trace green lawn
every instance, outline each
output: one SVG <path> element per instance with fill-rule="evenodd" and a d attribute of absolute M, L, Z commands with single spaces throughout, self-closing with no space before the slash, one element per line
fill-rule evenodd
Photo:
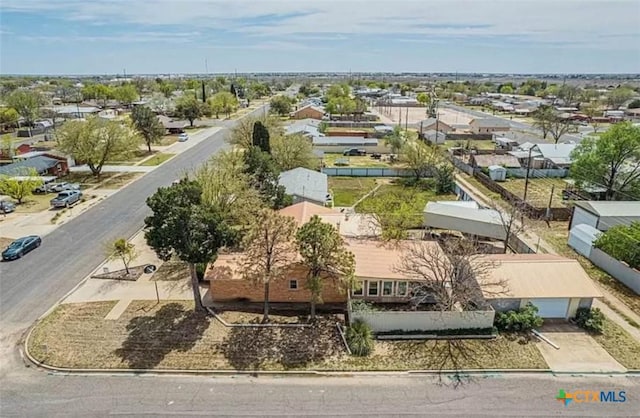
<path fill-rule="evenodd" d="M 144 161 L 138 165 L 145 166 L 154 166 L 159 165 L 173 157 L 176 154 L 168 153 L 158 153 L 149 159 Z"/>
<path fill-rule="evenodd" d="M 356 211 L 364 213 L 371 212 L 378 213 L 381 207 L 385 207 L 387 195 L 392 194 L 400 197 L 400 202 L 405 202 L 410 204 L 409 210 L 405 207 L 401 208 L 397 207 L 389 208 L 391 211 L 396 210 L 401 211 L 407 216 L 411 216 L 411 222 L 406 223 L 412 228 L 421 228 L 423 221 L 423 211 L 428 201 L 453 200 L 458 200 L 454 194 L 448 194 L 438 195 L 430 188 L 403 186 L 398 179 L 394 179 L 391 184 L 384 184 L 372 194 L 356 206 Z"/>
<path fill-rule="evenodd" d="M 593 336 L 595 340 L 621 364 L 628 369 L 640 370 L 640 343 L 636 340 L 627 332 L 612 321 L 607 318 L 604 325 L 604 330 L 602 334 Z"/>
<path fill-rule="evenodd" d="M 370 191 L 376 186 L 378 179 L 365 177 L 329 177 L 329 190 L 333 193 L 334 205 L 337 206 L 351 206 L 357 202 L 360 198 Z"/>
<path fill-rule="evenodd" d="M 31 213 L 40 212 L 49 209 L 50 205 L 50 200 L 57 195 L 55 194 L 38 194 L 32 195 L 24 199 L 22 204 L 16 205 L 15 213 Z"/>
<path fill-rule="evenodd" d="M 146 158 L 155 153 L 155 150 L 149 153 L 148 149 L 140 149 L 133 152 L 129 157 L 123 159 L 117 160 L 109 161 L 104 165 L 134 165 L 139 162 Z"/>

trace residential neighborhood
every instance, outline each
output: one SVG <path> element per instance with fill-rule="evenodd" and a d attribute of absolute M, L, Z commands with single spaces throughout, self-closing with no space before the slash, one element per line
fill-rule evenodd
<path fill-rule="evenodd" d="M 332 48 L 323 49 L 325 34 L 304 31 L 308 12 L 340 17 L 324 4 L 300 14 L 285 1 L 268 19 L 228 6 L 229 19 L 258 34 L 263 26 L 283 29 L 282 39 L 300 36 L 299 45 L 273 36 L 246 52 L 238 42 L 203 47 L 203 70 L 164 61 L 165 72 L 152 55 L 138 50 L 150 62 L 98 73 L 78 58 L 79 71 L 26 71 L 11 60 L 13 71 L 0 74 L 0 355 L 7 360 L 0 365 L 0 416 L 37 416 L 50 407 L 53 415 L 151 414 L 278 415 L 448 415 L 441 409 L 420 410 L 418 399 L 386 406 L 386 397 L 417 390 L 450 407 L 453 416 L 525 415 L 634 416 L 640 365 L 640 75 L 622 71 L 518 69 L 520 64 L 481 59 L 493 72 L 431 72 L 417 56 L 422 71 L 414 71 L 408 53 L 389 54 L 368 72 L 368 53 L 381 57 L 383 48 L 361 53 L 362 67 L 340 45 L 352 37 L 326 22 Z M 139 43 L 164 39 L 168 51 L 205 31 L 193 13 L 183 32 L 164 36 L 153 21 L 166 12 L 162 4 L 156 17 L 122 17 L 123 26 L 136 22 L 150 29 Z M 382 17 L 394 28 L 405 12 L 356 10 L 346 3 L 354 29 L 367 35 Z M 18 22 L 49 10 L 12 4 L 5 6 L 11 26 L 0 37 L 12 37 Z M 445 36 L 464 27 L 428 21 L 414 30 L 421 36 Z M 307 48 L 338 62 L 331 49 L 341 52 L 341 71 L 328 71 L 308 56 Z M 115 4 L 98 10 L 88 5 L 77 12 L 78 25 L 95 14 L 111 21 Z M 379 29 L 397 42 L 438 48 L 418 37 L 395 38 L 406 29 Z M 506 389 L 523 402 L 522 408 L 495 404 Z M 484 40 L 485 25 L 459 16 L 465 28 Z M 130 392 L 134 377 L 145 391 L 162 390 L 167 399 Z M 89 397 L 94 386 L 97 404 L 79 410 L 74 397 Z M 247 56 L 264 57 L 264 51 L 273 51 L 274 63 L 246 64 Z M 353 399 L 369 405 L 375 392 L 385 407 L 354 409 Z M 99 50 L 103 43 L 123 43 L 116 34 L 91 38 Z M 581 397 L 586 387 L 600 403 L 589 411 Z M 44 396 L 20 413 L 19 403 L 40 393 Z M 165 17 L 168 23 L 181 19 L 177 2 Z M 458 398 L 486 399 L 477 410 Z M 206 411 L 198 396 L 210 396 L 215 407 Z M 209 49 L 231 58 L 213 62 Z M 294 65 L 288 51 L 300 51 L 300 62 Z M 181 394 L 182 387 L 195 391 L 189 400 Z M 278 61 L 304 70 L 282 70 Z M 522 400 L 529 387 L 536 401 Z M 201 18 L 214 19 L 207 4 Z M 281 24 L 299 19 L 294 30 Z M 286 44 L 287 58 L 275 53 Z"/>

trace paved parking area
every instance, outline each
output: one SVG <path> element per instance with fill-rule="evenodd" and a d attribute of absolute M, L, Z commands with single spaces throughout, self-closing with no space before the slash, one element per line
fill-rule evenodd
<path fill-rule="evenodd" d="M 557 349 L 544 342 L 536 345 L 552 371 L 561 372 L 565 371 L 580 372 L 626 372 L 625 368 L 614 359 L 607 351 L 585 332 L 576 326 L 566 323 L 544 325 L 540 331 L 544 336 L 561 348 Z"/>

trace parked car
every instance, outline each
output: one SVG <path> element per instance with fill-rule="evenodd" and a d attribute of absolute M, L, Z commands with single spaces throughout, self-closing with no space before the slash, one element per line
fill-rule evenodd
<path fill-rule="evenodd" d="M 80 190 L 80 185 L 78 184 L 63 182 L 59 183 L 55 183 L 50 189 L 54 192 L 60 192 L 70 190 Z"/>
<path fill-rule="evenodd" d="M 381 160 L 382 156 L 380 153 L 372 153 L 370 156 L 372 159 Z"/>
<path fill-rule="evenodd" d="M 366 150 L 354 148 L 350 148 L 352 149 L 346 149 L 343 151 L 343 155 L 346 156 L 362 156 L 366 155 Z"/>
<path fill-rule="evenodd" d="M 33 190 L 34 195 L 35 194 L 46 194 L 54 192 L 53 187 L 57 186 L 59 184 L 57 183 L 46 183 L 42 185 Z"/>
<path fill-rule="evenodd" d="M 178 141 L 180 142 L 184 142 L 188 140 L 189 138 L 188 134 L 186 133 L 181 133 L 178 137 Z"/>
<path fill-rule="evenodd" d="M 80 201 L 82 194 L 80 191 L 74 190 L 67 190 L 61 192 L 54 198 L 50 202 L 51 206 L 55 208 L 69 207 L 74 204 Z"/>
<path fill-rule="evenodd" d="M 12 260 L 20 258 L 25 254 L 33 250 L 41 245 L 41 238 L 35 235 L 31 235 L 17 239 L 10 244 L 2 253 L 2 259 L 6 261 Z"/>
<path fill-rule="evenodd" d="M 4 213 L 5 214 L 13 212 L 15 209 L 15 204 L 11 202 L 6 200 L 2 200 L 1 202 L 0 200 L 0 213 Z"/>

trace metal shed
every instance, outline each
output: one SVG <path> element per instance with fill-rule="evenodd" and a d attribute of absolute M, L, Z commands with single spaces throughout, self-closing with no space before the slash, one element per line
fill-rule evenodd
<path fill-rule="evenodd" d="M 577 201 L 575 205 L 570 227 L 572 228 L 577 225 L 582 224 L 587 224 L 601 231 L 605 231 L 616 225 L 629 225 L 633 222 L 640 222 L 640 201 Z"/>
<path fill-rule="evenodd" d="M 489 175 L 490 178 L 494 181 L 506 181 L 507 170 L 503 167 L 498 165 L 493 165 L 488 167 Z"/>
<path fill-rule="evenodd" d="M 581 255 L 588 258 L 590 257 L 594 242 L 601 232 L 592 226 L 585 224 L 580 224 L 573 227 L 570 231 L 568 241 L 568 245 Z"/>
<path fill-rule="evenodd" d="M 441 202 L 428 202 L 424 210 L 424 225 L 428 227 L 448 230 L 452 230 L 480 237 L 484 237 L 502 240 L 506 239 L 506 232 L 503 221 L 499 212 L 491 209 L 481 209 L 448 204 Z"/>

